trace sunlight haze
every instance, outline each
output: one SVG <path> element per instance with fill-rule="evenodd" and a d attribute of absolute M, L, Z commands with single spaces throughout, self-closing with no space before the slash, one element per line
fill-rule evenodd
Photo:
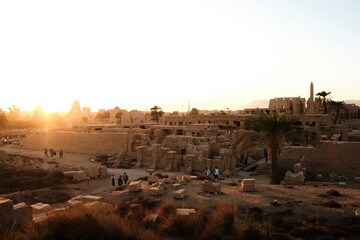
<path fill-rule="evenodd" d="M 199 109 L 235 109 L 257 99 L 268 99 L 278 97 L 309 97 L 310 82 L 314 81 L 315 93 L 323 90 L 332 92 L 332 98 L 338 100 L 359 99 L 360 78 L 360 1 L 226 1 L 75 1 L 0 1 L 0 51 L 1 107 L 4 111 L 11 105 L 16 105 L 22 110 L 34 110 L 36 105 L 42 104 L 45 111 L 69 111 L 74 100 L 80 100 L 81 107 L 90 107 L 93 112 L 100 108 L 109 109 L 118 106 L 122 109 L 148 110 L 155 105 L 161 106 L 165 111 L 187 111 L 189 103 Z"/>

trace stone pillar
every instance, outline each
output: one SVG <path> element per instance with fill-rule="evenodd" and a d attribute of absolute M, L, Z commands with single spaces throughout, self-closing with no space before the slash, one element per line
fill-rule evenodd
<path fill-rule="evenodd" d="M 161 144 L 154 144 L 151 146 L 152 154 L 152 165 L 149 167 L 152 169 L 156 169 L 158 167 L 159 159 L 160 161 L 161 149 Z"/>
<path fill-rule="evenodd" d="M 189 154 L 188 153 L 185 157 L 185 170 L 186 168 L 185 172 L 188 174 L 190 174 L 192 171 L 193 167 L 193 163 L 195 159 L 195 155 Z"/>
<path fill-rule="evenodd" d="M 225 170 L 222 174 L 227 177 L 229 177 L 234 170 L 234 166 L 233 150 L 231 149 L 222 148 L 221 150 L 220 148 L 220 155 L 224 161 L 225 163 Z"/>
<path fill-rule="evenodd" d="M 172 171 L 177 170 L 177 162 L 175 158 L 176 152 L 177 151 L 169 151 L 167 155 L 168 162 L 168 166 L 165 169 L 165 171 Z"/>
<path fill-rule="evenodd" d="M 146 146 L 140 146 L 136 148 L 137 156 L 137 164 L 134 166 L 137 168 L 139 168 L 143 166 L 144 153 L 145 151 Z"/>

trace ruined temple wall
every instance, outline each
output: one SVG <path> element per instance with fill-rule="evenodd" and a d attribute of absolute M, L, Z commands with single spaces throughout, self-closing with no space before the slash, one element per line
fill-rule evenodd
<path fill-rule="evenodd" d="M 303 164 L 306 168 L 308 174 L 320 174 L 327 175 L 331 173 L 336 173 L 337 175 L 358 176 L 359 174 L 358 169 L 360 169 L 360 143 L 356 142 L 321 142 L 315 147 L 289 147 L 285 148 L 279 161 L 278 164 L 280 170 L 293 170 L 293 164 L 300 162 L 302 156 L 305 156 Z"/>
<path fill-rule="evenodd" d="M 103 133 L 63 133 L 55 132 L 53 133 L 41 134 L 37 134 L 27 135 L 23 142 L 23 148 L 34 149 L 44 149 L 46 146 L 48 149 L 52 148 L 58 152 L 61 148 L 65 152 L 85 153 L 96 154 L 112 154 L 127 150 L 126 149 L 128 137 L 128 134 L 124 133 L 113 134 Z"/>

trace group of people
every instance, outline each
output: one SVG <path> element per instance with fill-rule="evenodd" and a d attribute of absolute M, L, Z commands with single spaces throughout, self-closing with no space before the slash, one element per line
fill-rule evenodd
<path fill-rule="evenodd" d="M 50 152 L 50 157 L 54 159 L 56 159 L 57 152 L 51 148 L 49 151 L 46 147 L 44 150 L 44 154 L 46 158 L 47 157 L 49 156 L 48 152 Z M 63 158 L 63 153 L 64 153 L 62 149 L 59 151 L 59 158 Z"/>
<path fill-rule="evenodd" d="M 11 144 L 11 136 L 10 138 L 7 134 L 3 141 L 4 144 Z"/>
<path fill-rule="evenodd" d="M 128 181 L 129 178 L 127 174 L 126 173 L 125 171 L 123 175 L 124 176 L 119 175 L 118 180 L 118 186 L 120 186 L 124 184 L 126 185 Z M 116 178 L 114 174 L 111 176 L 112 186 L 115 187 L 116 183 Z"/>
<path fill-rule="evenodd" d="M 213 174 L 213 178 L 215 179 L 213 180 L 218 180 L 219 178 L 219 170 L 217 166 L 216 165 L 213 173 L 212 172 L 209 168 L 206 167 L 205 169 L 205 173 L 206 177 L 210 177 L 211 174 Z"/>

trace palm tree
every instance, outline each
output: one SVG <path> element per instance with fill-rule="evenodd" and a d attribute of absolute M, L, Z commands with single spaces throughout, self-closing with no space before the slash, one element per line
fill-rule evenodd
<path fill-rule="evenodd" d="M 270 176 L 272 184 L 276 184 L 279 182 L 277 170 L 277 160 L 281 152 L 282 147 L 287 140 L 294 136 L 297 131 L 297 126 L 298 118 L 293 115 L 281 115 L 277 111 L 270 114 L 263 113 L 259 113 L 247 119 L 245 123 L 248 129 L 253 131 L 248 131 L 244 133 L 237 139 L 232 143 L 232 149 L 239 145 L 241 151 L 254 146 L 263 146 L 265 145 L 268 150 L 271 163 L 271 169 Z"/>
<path fill-rule="evenodd" d="M 327 103 L 327 98 L 330 97 L 331 92 L 327 92 L 323 91 L 318 93 L 315 95 L 323 98 L 324 113 L 327 114 L 327 108 L 326 101 Z"/>
<path fill-rule="evenodd" d="M 340 121 L 339 117 L 340 111 L 341 109 L 345 109 L 345 102 L 343 101 L 334 101 L 330 100 L 329 105 L 330 110 L 334 113 L 331 116 L 333 123 L 336 125 L 338 118 Z"/>
<path fill-rule="evenodd" d="M 159 119 L 163 114 L 162 108 L 156 105 L 155 106 L 151 108 L 150 117 L 151 115 L 151 120 L 156 121 L 158 124 L 159 120 Z"/>

